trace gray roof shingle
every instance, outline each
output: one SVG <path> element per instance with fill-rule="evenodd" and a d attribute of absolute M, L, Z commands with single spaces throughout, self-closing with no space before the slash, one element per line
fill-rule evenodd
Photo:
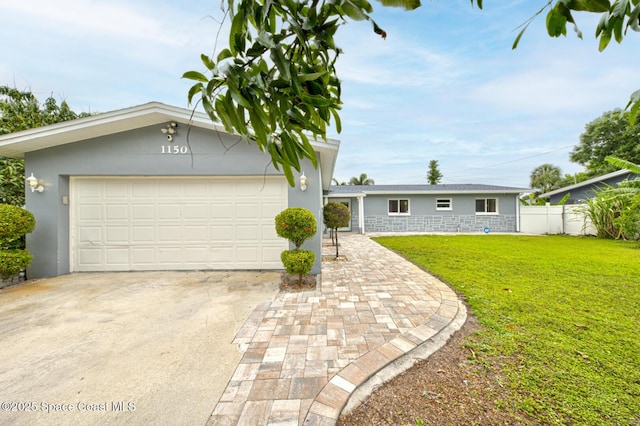
<path fill-rule="evenodd" d="M 436 185 L 331 185 L 329 195 L 351 194 L 366 193 L 373 194 L 378 193 L 382 194 L 391 193 L 415 193 L 433 194 L 454 193 L 514 193 L 514 194 L 531 191 L 527 188 L 508 187 L 502 186 L 478 184 L 440 184 Z"/>

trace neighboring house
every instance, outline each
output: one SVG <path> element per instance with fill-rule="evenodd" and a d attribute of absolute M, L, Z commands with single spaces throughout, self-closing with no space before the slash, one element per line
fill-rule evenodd
<path fill-rule="evenodd" d="M 617 186 L 617 184 L 628 178 L 637 176 L 626 169 L 622 169 L 608 174 L 587 180 L 582 182 L 545 193 L 539 195 L 538 198 L 548 198 L 551 204 L 556 204 L 569 193 L 569 197 L 565 204 L 580 204 L 585 200 L 595 196 L 595 190 L 611 186 Z"/>
<path fill-rule="evenodd" d="M 78 271 L 198 270 L 207 269 L 284 269 L 279 258 L 288 243 L 276 235 L 274 217 L 287 207 L 298 206 L 312 210 L 321 225 L 322 194 L 329 190 L 339 146 L 337 141 L 313 143 L 318 159 L 318 170 L 308 160 L 302 161 L 307 188 L 290 187 L 282 173 L 273 168 L 270 156 L 211 122 L 207 115 L 154 102 L 138 106 L 6 135 L 0 137 L 0 156 L 25 159 L 26 176 L 33 175 L 43 192 L 26 190 L 26 208 L 34 214 L 37 222 L 36 230 L 27 236 L 27 247 L 34 257 L 27 271 L 30 278 L 55 276 Z M 321 262 L 321 226 L 317 235 L 303 246 L 316 252 L 316 260 L 312 273 L 319 273 Z"/>
<path fill-rule="evenodd" d="M 350 208 L 352 215 L 350 230 L 362 233 L 379 232 L 519 232 L 519 194 L 529 191 L 529 189 L 475 184 L 443 184 L 441 185 L 361 185 L 331 186 L 329 193 L 325 196 L 329 201 L 342 202 Z"/>

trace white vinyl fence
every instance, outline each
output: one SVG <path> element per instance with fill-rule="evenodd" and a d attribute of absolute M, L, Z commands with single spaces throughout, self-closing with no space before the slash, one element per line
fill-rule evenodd
<path fill-rule="evenodd" d="M 549 204 L 543 206 L 520 206 L 520 230 L 522 233 L 537 234 L 557 234 L 580 235 L 596 235 L 595 230 L 583 213 L 579 212 L 579 206 L 575 205 L 553 206 Z"/>

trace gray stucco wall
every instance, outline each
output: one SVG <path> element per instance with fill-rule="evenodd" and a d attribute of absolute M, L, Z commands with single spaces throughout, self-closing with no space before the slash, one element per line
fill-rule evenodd
<path fill-rule="evenodd" d="M 232 136 L 192 127 L 187 142 L 187 126 L 181 124 L 173 142 L 169 143 L 160 130 L 161 126 L 156 125 L 131 131 L 31 152 L 25 155 L 26 175 L 32 173 L 44 182 L 45 191 L 41 193 L 26 192 L 26 207 L 35 215 L 37 223 L 36 230 L 27 236 L 27 247 L 35 258 L 26 272 L 30 278 L 54 276 L 69 273 L 70 268 L 69 249 L 69 204 L 62 201 L 69 198 L 69 177 L 74 176 L 201 176 L 282 175 L 270 165 L 270 158 L 253 145 L 249 145 Z M 322 201 L 320 170 L 314 169 L 309 161 L 303 161 L 302 166 L 309 183 L 307 191 L 303 192 L 297 187 L 289 187 L 288 196 L 289 206 L 300 206 L 310 210 L 321 219 Z M 312 250 L 316 253 L 316 260 L 312 273 L 319 273 L 321 264 L 321 225 L 317 235 L 305 243 L 304 248 Z M 172 154 L 162 153 L 163 146 L 187 146 L 188 154 Z"/>
<path fill-rule="evenodd" d="M 430 195 L 387 195 L 368 194 L 364 200 L 365 232 L 482 232 L 486 226 L 492 232 L 515 232 L 517 228 L 517 200 L 515 194 L 498 195 L 494 194 Z M 480 198 L 498 198 L 498 215 L 475 214 L 475 201 Z M 410 215 L 388 215 L 388 203 L 389 199 L 410 199 Z M 452 210 L 436 210 L 436 199 L 450 198 L 452 202 Z"/>

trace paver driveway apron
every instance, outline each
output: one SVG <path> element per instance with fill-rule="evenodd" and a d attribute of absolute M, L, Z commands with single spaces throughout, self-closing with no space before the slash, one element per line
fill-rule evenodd
<path fill-rule="evenodd" d="M 0 424 L 204 424 L 242 357 L 231 340 L 256 306 L 275 297 L 278 291 L 279 273 L 237 272 L 148 272 L 140 273 L 76 274 L 32 281 L 22 286 L 0 290 L 0 403 L 8 402 L 0 413 Z M 45 410 L 73 410 L 46 413 Z M 3 411 L 8 408 L 21 411 Z"/>

